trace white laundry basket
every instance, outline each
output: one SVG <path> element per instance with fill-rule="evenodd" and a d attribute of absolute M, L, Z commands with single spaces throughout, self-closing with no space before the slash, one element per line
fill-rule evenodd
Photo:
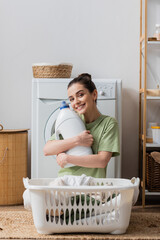
<path fill-rule="evenodd" d="M 93 232 L 117 234 L 124 234 L 129 224 L 132 204 L 134 194 L 134 190 L 139 188 L 139 178 L 135 178 L 134 183 L 127 179 L 99 179 L 95 178 L 95 186 L 78 186 L 80 187 L 63 186 L 53 187 L 48 184 L 55 179 L 31 179 L 25 182 L 24 183 L 26 188 L 29 189 L 31 201 L 32 212 L 35 226 L 38 232 L 44 234 L 45 234 L 76 232 Z"/>

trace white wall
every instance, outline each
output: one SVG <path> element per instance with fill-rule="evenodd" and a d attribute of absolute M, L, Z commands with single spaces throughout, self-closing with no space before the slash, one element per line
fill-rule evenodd
<path fill-rule="evenodd" d="M 138 175 L 138 85 L 139 77 L 139 0 L 0 0 L 0 123 L 6 128 L 31 128 L 31 92 L 32 70 L 32 63 L 50 62 L 52 63 L 69 62 L 73 64 L 72 78 L 83 72 L 88 72 L 95 78 L 121 78 L 123 83 L 123 121 L 122 174 L 123 177 L 130 177 Z"/>

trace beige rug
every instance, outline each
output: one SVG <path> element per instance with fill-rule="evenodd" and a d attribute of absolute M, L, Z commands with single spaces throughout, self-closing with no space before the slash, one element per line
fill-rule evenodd
<path fill-rule="evenodd" d="M 84 240 L 99 239 L 101 240 L 106 239 L 110 240 L 111 239 L 132 239 L 136 240 L 147 239 L 160 239 L 160 212 L 143 212 L 143 210 L 139 212 L 135 211 L 132 211 L 131 219 L 130 220 L 130 224 L 126 234 L 122 235 L 98 234 L 69 234 L 64 234 L 44 235 L 38 234 L 33 223 L 32 212 L 24 210 L 23 205 L 18 207 L 0 207 L 0 239 L 24 239 L 28 238 L 33 239 L 69 239 L 73 240 L 74 239 L 78 240 L 82 239 Z"/>

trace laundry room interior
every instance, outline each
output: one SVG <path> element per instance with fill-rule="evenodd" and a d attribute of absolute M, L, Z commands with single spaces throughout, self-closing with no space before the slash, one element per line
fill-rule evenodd
<path fill-rule="evenodd" d="M 1 105 L 1 123 L 5 129 L 30 129 L 27 134 L 31 134 L 32 79 L 33 77 L 32 64 L 37 63 L 48 63 L 59 64 L 64 62 L 73 64 L 73 68 L 71 77 L 75 77 L 80 74 L 86 72 L 91 74 L 93 78 L 122 79 L 122 146 L 122 176 L 126 178 L 130 178 L 138 175 L 138 102 L 139 96 L 138 92 L 139 82 L 139 1 L 132 1 L 132 7 L 130 1 L 104 1 L 100 4 L 96 1 L 87 1 L 86 3 L 79 1 L 49 1 L 47 5 L 42 1 L 38 2 L 38 10 L 36 7 L 36 3 L 26 2 L 21 3 L 15 0 L 14 3 L 10 2 L 1 1 L 1 5 L 4 10 L 1 14 L 2 33 L 1 46 L 2 69 L 1 74 L 2 80 L 1 91 L 1 102 L 6 103 Z M 29 157 L 31 141 L 29 135 Z M 118 10 L 125 6 L 124 10 L 120 11 Z M 30 165 L 28 170 L 30 171 Z"/>
<path fill-rule="evenodd" d="M 155 25 L 160 26 L 160 0 L 153 0 L 151 6 L 151 0 L 36 0 L 0 0 L 0 27 L 1 31 L 0 44 L 0 58 L 1 62 L 0 79 L 0 87 L 1 91 L 0 98 L 0 171 L 1 175 L 0 194 L 4 198 L 0 202 L 0 209 L 3 218 L 12 211 L 9 207 L 18 206 L 15 215 L 18 219 L 23 214 L 28 214 L 23 205 L 22 191 L 18 200 L 18 189 L 28 186 L 28 182 L 22 177 L 32 179 L 36 186 L 36 178 L 55 178 L 60 168 L 57 164 L 56 157 L 45 156 L 43 151 L 45 145 L 54 132 L 55 122 L 60 111 L 60 105 L 63 100 L 70 104 L 67 94 L 67 87 L 69 82 L 83 73 L 89 73 L 98 91 L 97 106 L 102 114 L 114 117 L 117 121 L 119 126 L 120 156 L 111 158 L 106 178 L 139 179 L 139 193 L 134 211 L 136 217 L 146 211 L 149 217 L 153 217 L 151 226 L 144 220 L 144 227 L 149 235 L 149 229 L 157 235 L 160 230 L 156 222 L 160 222 L 160 183 L 157 188 L 150 191 L 155 193 L 146 195 L 145 184 L 147 185 L 147 169 L 144 157 L 151 157 L 150 152 L 154 151 L 159 152 L 160 136 L 158 138 L 159 143 L 149 146 L 151 142 L 151 131 L 148 126 L 160 129 L 160 94 L 159 90 L 160 76 L 159 66 L 160 60 L 160 39 L 155 39 Z M 0 238 L 39 238 L 47 235 L 38 235 L 32 222 L 31 230 L 27 231 L 27 220 L 21 223 L 16 220 L 19 228 L 24 227 L 19 236 L 18 230 L 10 233 L 4 228 L 11 227 L 10 223 L 0 225 Z M 38 66 L 59 65 L 59 64 L 71 66 L 70 75 L 61 77 L 51 77 L 35 76 L 34 70 Z M 157 90 L 155 95 L 156 101 L 146 104 L 147 92 L 145 83 L 146 75 L 149 83 L 147 88 Z M 142 233 L 138 225 L 134 228 L 130 225 L 129 239 L 132 239 L 134 230 L 136 234 L 134 239 L 141 239 Z M 148 11 L 148 19 L 151 19 L 150 28 L 144 27 L 145 3 L 151 10 L 153 4 L 153 11 Z M 150 43 L 148 49 L 144 43 L 149 36 L 156 43 L 153 51 Z M 157 163 L 159 183 L 160 181 L 160 159 Z M 123 239 L 123 232 L 117 232 L 119 239 Z M 5 158 L 13 162 L 5 165 Z M 98 235 L 93 239 L 103 239 Z M 7 180 L 12 182 L 9 188 Z M 92 236 L 87 233 L 86 239 Z M 143 28 L 148 30 L 147 36 Z M 76 239 L 74 233 L 71 239 Z M 68 239 L 63 235 L 62 239 Z M 112 229 L 111 233 L 116 234 Z M 103 231 L 103 238 L 106 239 Z M 12 149 L 13 153 L 8 152 Z"/>

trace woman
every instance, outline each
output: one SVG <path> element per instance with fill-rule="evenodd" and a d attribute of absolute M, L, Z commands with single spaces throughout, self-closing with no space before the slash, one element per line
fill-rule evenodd
<path fill-rule="evenodd" d="M 68 96 L 72 107 L 80 116 L 85 123 L 87 130 L 83 132 L 77 136 L 69 139 L 61 140 L 55 140 L 54 134 L 51 138 L 46 144 L 44 148 L 44 153 L 46 156 L 51 155 L 57 155 L 57 162 L 61 167 L 58 176 L 68 175 L 80 175 L 85 174 L 89 176 L 100 178 L 106 178 L 106 168 L 108 163 L 112 156 L 116 156 L 119 155 L 119 145 L 118 126 L 117 122 L 114 118 L 107 116 L 101 114 L 98 109 L 96 104 L 97 98 L 97 90 L 91 78 L 91 75 L 84 73 L 75 78 L 69 83 L 68 88 Z M 68 155 L 64 152 L 78 145 L 83 146 L 92 146 L 93 155 L 79 156 L 74 156 Z M 74 164 L 74 167 L 64 168 L 67 163 Z"/>

